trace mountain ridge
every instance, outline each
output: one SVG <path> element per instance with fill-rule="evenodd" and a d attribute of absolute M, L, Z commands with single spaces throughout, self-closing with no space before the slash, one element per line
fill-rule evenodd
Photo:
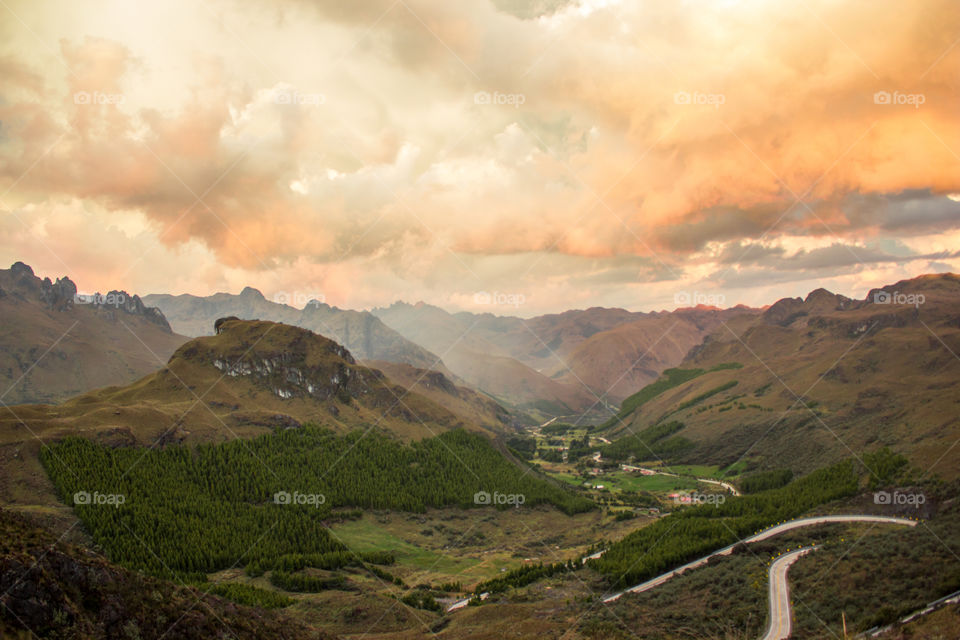
<path fill-rule="evenodd" d="M 128 383 L 158 368 L 187 338 L 173 332 L 162 311 L 145 304 L 140 297 L 121 290 L 112 290 L 106 294 L 82 294 L 69 276 L 60 277 L 53 281 L 48 277 L 40 278 L 24 262 L 15 262 L 10 269 L 0 269 L 0 319 L 0 385 L 3 401 L 8 404 L 28 402 L 57 402 L 98 387 Z"/>
<path fill-rule="evenodd" d="M 959 471 L 942 464 L 943 455 L 960 436 L 960 420 L 956 416 L 960 344 L 960 275 L 936 273 L 873 289 L 862 299 L 853 299 L 818 289 L 803 298 L 783 298 L 759 315 L 719 327 L 677 366 L 683 370 L 700 369 L 708 372 L 669 389 L 647 401 L 621 424 L 614 425 L 608 433 L 619 437 L 671 419 L 684 424 L 678 435 L 696 443 L 689 456 L 728 465 L 744 457 L 765 464 L 779 463 L 801 471 L 853 452 L 884 444 L 905 454 L 918 466 L 952 479 Z M 730 362 L 742 365 L 739 369 L 712 369 Z"/>

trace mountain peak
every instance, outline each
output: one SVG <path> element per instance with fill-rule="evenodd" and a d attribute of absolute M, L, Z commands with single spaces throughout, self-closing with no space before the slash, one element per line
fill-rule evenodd
<path fill-rule="evenodd" d="M 243 297 L 249 297 L 261 299 L 265 299 L 261 291 L 255 288 L 246 285 L 239 295 Z"/>
<path fill-rule="evenodd" d="M 35 276 L 33 269 L 28 265 L 21 261 L 17 261 L 10 267 L 10 271 L 15 275 L 26 274 L 30 276 Z"/>

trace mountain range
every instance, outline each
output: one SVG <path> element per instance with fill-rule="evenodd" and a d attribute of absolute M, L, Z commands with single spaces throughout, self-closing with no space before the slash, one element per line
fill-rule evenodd
<path fill-rule="evenodd" d="M 247 287 L 238 294 L 218 293 L 204 298 L 187 294 L 179 295 L 156 294 L 144 296 L 145 304 L 158 308 L 177 331 L 192 337 L 211 335 L 215 321 L 219 318 L 231 316 L 247 320 L 269 320 L 302 327 L 328 337 L 346 347 L 359 360 L 378 360 L 401 363 L 424 369 L 432 369 L 448 374 L 441 359 L 417 344 L 413 343 L 382 323 L 378 318 L 369 312 L 339 309 L 318 301 L 308 301 L 303 309 L 297 309 L 287 304 L 267 300 L 258 289 Z"/>
<path fill-rule="evenodd" d="M 607 308 L 590 308 L 528 318 L 462 312 L 453 314 L 431 305 L 398 303 L 371 311 L 401 335 L 441 355 L 451 370 L 467 382 L 508 403 L 528 409 L 537 408 L 554 415 L 568 415 L 592 409 L 608 409 L 656 377 L 665 369 L 677 364 L 704 336 L 726 319 L 760 312 L 743 306 L 725 310 L 702 306 L 671 311 L 646 313 Z"/>
<path fill-rule="evenodd" d="M 266 299 L 258 290 L 248 287 L 239 294 L 219 293 L 204 297 L 189 295 L 146 295 L 143 301 L 160 309 L 176 331 L 192 336 L 207 335 L 216 318 L 232 315 L 242 319 L 263 319 L 301 326 L 336 340 L 362 361 L 388 362 L 435 370 L 484 392 L 505 405 L 544 416 L 579 414 L 592 409 L 600 415 L 680 360 L 725 318 L 759 312 L 743 306 L 725 310 L 702 306 L 669 312 L 638 313 L 619 309 L 594 308 L 540 316 L 528 319 L 484 313 L 452 313 L 425 303 L 410 304 L 401 302 L 368 311 L 345 310 L 312 300 L 301 309 Z"/>

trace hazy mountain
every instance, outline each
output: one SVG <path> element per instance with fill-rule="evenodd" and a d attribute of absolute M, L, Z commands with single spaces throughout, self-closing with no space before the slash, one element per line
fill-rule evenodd
<path fill-rule="evenodd" d="M 667 312 L 633 314 L 635 319 L 610 329 L 596 333 L 576 343 L 565 356 L 566 369 L 557 372 L 561 380 L 583 382 L 598 394 L 604 394 L 614 402 L 618 402 L 657 378 L 662 371 L 677 364 L 709 333 L 721 324 L 739 316 L 753 316 L 761 311 L 744 307 L 737 307 L 724 310 L 702 306 Z"/>
<path fill-rule="evenodd" d="M 669 420 L 679 420 L 687 426 L 678 434 L 699 444 L 695 456 L 728 463 L 743 456 L 767 459 L 772 464 L 805 468 L 861 450 L 864 446 L 888 445 L 907 454 L 922 469 L 931 468 L 944 476 L 955 476 L 959 470 L 943 463 L 944 455 L 960 436 L 960 418 L 956 412 L 960 396 L 960 276 L 946 274 L 923 276 L 871 291 L 864 300 L 854 300 L 819 289 L 804 298 L 782 299 L 757 316 L 738 316 L 712 333 L 678 368 L 708 371 L 652 398 L 611 429 L 611 434 L 622 434 Z M 743 368 L 708 370 L 724 363 L 740 363 Z"/>
<path fill-rule="evenodd" d="M 429 399 L 446 408 L 471 423 L 494 430 L 500 430 L 510 422 L 510 414 L 493 399 L 470 388 L 456 384 L 444 374 L 438 371 L 419 369 L 407 364 L 383 361 L 367 361 L 366 364 L 384 372 L 392 382 Z"/>
<path fill-rule="evenodd" d="M 0 398 L 6 404 L 33 402 L 55 402 L 98 387 L 128 383 L 160 367 L 187 338 L 173 332 L 162 312 L 146 305 L 138 296 L 122 291 L 112 291 L 104 295 L 78 295 L 76 285 L 67 277 L 52 280 L 37 277 L 29 266 L 17 261 L 9 270 L 0 270 Z"/>
<path fill-rule="evenodd" d="M 525 408 L 537 408 L 552 414 L 573 414 L 588 408 L 597 401 L 584 386 L 557 381 L 521 360 L 522 355 L 490 337 L 523 331 L 523 319 L 463 313 L 454 315 L 434 306 L 421 303 L 414 305 L 400 302 L 385 308 L 374 309 L 373 313 L 403 336 L 440 355 L 451 371 L 468 383 L 506 403 Z"/>
<path fill-rule="evenodd" d="M 411 342 L 381 322 L 376 316 L 364 311 L 343 310 L 312 300 L 301 310 L 288 305 L 267 300 L 258 290 L 248 287 L 239 294 L 219 293 L 209 296 L 153 294 L 144 297 L 145 303 L 157 306 L 166 316 L 175 330 L 190 336 L 197 337 L 211 334 L 214 321 L 220 317 L 233 316 L 247 320 L 267 320 L 300 326 L 325 336 L 343 345 L 359 360 L 377 360 L 403 363 L 425 369 L 435 369 L 448 374 L 441 359 L 420 346 Z"/>
<path fill-rule="evenodd" d="M 528 319 L 490 314 L 450 313 L 432 305 L 397 303 L 389 307 L 372 310 L 385 323 L 412 341 L 440 354 L 453 372 L 478 388 L 510 403 L 548 408 L 552 402 L 556 412 L 583 410 L 604 403 L 618 404 L 621 400 L 655 378 L 662 370 L 676 364 L 725 318 L 759 312 L 742 307 L 722 311 L 707 307 L 648 313 L 631 312 L 621 309 L 594 308 L 540 316 Z"/>

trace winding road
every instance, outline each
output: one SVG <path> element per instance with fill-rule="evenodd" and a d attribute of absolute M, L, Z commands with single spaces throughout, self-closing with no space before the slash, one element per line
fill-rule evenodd
<path fill-rule="evenodd" d="M 769 572 L 769 624 L 763 640 L 783 640 L 790 637 L 792 629 L 792 621 L 789 588 L 787 581 L 787 573 L 791 565 L 804 555 L 815 549 L 815 546 L 791 552 L 778 558 L 771 566 Z"/>
<path fill-rule="evenodd" d="M 917 521 L 904 518 L 866 515 L 827 515 L 802 518 L 781 523 L 721 549 L 647 581 L 603 599 L 604 603 L 614 602 L 626 593 L 641 593 L 664 583 L 687 570 L 699 567 L 706 564 L 709 560 L 717 556 L 728 555 L 732 552 L 733 548 L 742 542 L 747 544 L 767 539 L 791 530 L 803 527 L 834 523 L 869 522 L 916 526 Z"/>
<path fill-rule="evenodd" d="M 712 558 L 730 554 L 735 546 L 742 543 L 758 542 L 798 528 L 823 524 L 860 522 L 894 524 L 909 526 L 916 526 L 918 521 L 905 518 L 867 515 L 826 515 L 801 518 L 781 523 L 763 530 L 742 540 L 645 582 L 602 599 L 605 604 L 615 601 L 627 593 L 641 593 L 664 583 L 687 570 L 704 565 Z M 786 583 L 786 571 L 790 564 L 813 547 L 793 553 L 798 554 L 790 563 L 777 565 L 787 556 L 780 557 L 770 569 L 771 585 L 771 622 L 777 616 L 780 621 L 785 614 L 787 622 L 787 635 L 771 636 L 773 625 L 764 640 L 789 637 L 790 608 Z M 774 569 L 778 566 L 782 566 L 784 584 L 782 593 L 786 599 L 785 604 L 778 598 L 774 598 L 773 584 L 774 580 Z M 445 611 L 450 612 L 466 607 L 470 599 L 463 599 L 452 604 Z M 583 559 L 584 563 L 588 560 L 598 558 L 603 554 L 602 550 Z M 777 612 L 774 614 L 774 603 L 777 599 Z"/>

